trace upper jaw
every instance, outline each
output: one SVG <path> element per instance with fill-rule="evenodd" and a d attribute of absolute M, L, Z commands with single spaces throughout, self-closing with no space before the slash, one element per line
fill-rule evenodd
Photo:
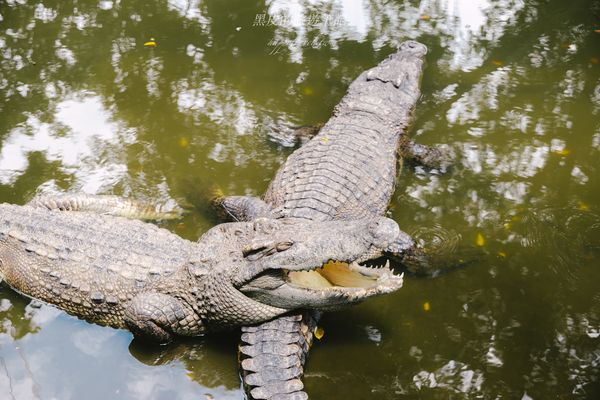
<path fill-rule="evenodd" d="M 276 220 L 269 232 L 249 234 L 244 239 L 237 242 L 243 266 L 233 271 L 232 279 L 235 287 L 241 287 L 267 271 L 274 270 L 306 271 L 318 268 L 330 260 L 337 260 L 349 263 L 356 261 L 360 262 L 381 256 L 395 241 L 401 232 L 395 222 L 387 218 L 379 218 L 372 220 L 310 222 L 294 220 Z"/>

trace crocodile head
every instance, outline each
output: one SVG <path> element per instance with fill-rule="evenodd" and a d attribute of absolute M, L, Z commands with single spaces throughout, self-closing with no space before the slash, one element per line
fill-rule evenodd
<path fill-rule="evenodd" d="M 336 308 L 397 290 L 402 286 L 402 277 L 392 273 L 388 266 L 370 267 L 361 264 L 381 256 L 389 246 L 396 242 L 402 233 L 393 220 L 384 217 L 373 220 L 314 222 L 289 219 L 271 219 L 261 218 L 251 222 L 238 222 L 219 225 L 208 231 L 200 240 L 203 265 L 210 264 L 210 268 L 203 268 L 199 263 L 196 276 L 211 275 L 204 287 L 204 299 L 212 298 L 212 315 L 225 321 L 229 318 L 245 323 L 258 322 L 298 308 L 309 308 L 323 310 Z M 239 321 L 240 315 L 244 317 L 245 321 Z"/>

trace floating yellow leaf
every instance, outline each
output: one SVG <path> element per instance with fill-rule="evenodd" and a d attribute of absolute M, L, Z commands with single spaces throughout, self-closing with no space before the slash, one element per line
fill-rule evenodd
<path fill-rule="evenodd" d="M 505 223 L 503 224 L 505 225 L 503 225 L 506 230 L 510 230 L 512 226 L 513 225 L 509 222 Z"/>
<path fill-rule="evenodd" d="M 475 242 L 477 246 L 482 247 L 485 245 L 485 240 L 484 236 L 480 233 L 477 233 L 476 240 Z"/>
<path fill-rule="evenodd" d="M 595 29 L 594 32 L 599 33 L 600 33 L 600 29 Z"/>
<path fill-rule="evenodd" d="M 560 156 L 566 156 L 570 154 L 570 150 L 569 150 L 565 148 L 565 149 L 554 150 L 554 153 Z"/>
<path fill-rule="evenodd" d="M 178 142 L 180 146 L 181 147 L 185 148 L 186 147 L 189 145 L 189 142 L 187 138 L 183 137 L 181 137 Z"/>
<path fill-rule="evenodd" d="M 492 62 L 494 65 L 499 66 L 499 67 L 504 65 L 502 61 L 498 60 L 493 60 Z"/>
<path fill-rule="evenodd" d="M 427 312 L 430 311 L 431 307 L 429 302 L 425 302 L 423 305 L 423 310 Z"/>
<path fill-rule="evenodd" d="M 598 64 L 599 61 L 597 57 L 591 57 L 590 62 L 592 64 Z"/>
<path fill-rule="evenodd" d="M 157 46 L 157 44 L 154 38 L 151 38 L 150 40 L 144 43 L 144 47 L 146 47 L 153 48 Z"/>
<path fill-rule="evenodd" d="M 323 136 L 321 139 L 321 142 L 324 143 L 328 143 L 329 139 L 327 136 Z"/>
<path fill-rule="evenodd" d="M 424 15 L 420 16 L 420 19 L 424 21 L 429 21 L 431 18 L 431 16 L 427 15 Z"/>
<path fill-rule="evenodd" d="M 320 327 L 316 327 L 314 331 L 314 336 L 319 340 L 321 340 L 324 336 L 325 333 L 323 328 Z"/>
<path fill-rule="evenodd" d="M 498 254 L 500 257 L 506 258 L 507 254 L 503 251 L 499 251 Z"/>
<path fill-rule="evenodd" d="M 219 199 L 225 197 L 225 193 L 223 192 L 222 188 L 217 185 L 213 185 L 210 189 L 210 194 L 212 198 Z"/>
<path fill-rule="evenodd" d="M 589 211 L 589 206 L 585 203 L 580 201 L 578 204 L 578 206 L 579 210 L 584 211 Z"/>
<path fill-rule="evenodd" d="M 303 89 L 303 93 L 305 96 L 309 96 L 313 94 L 314 92 L 312 88 L 310 87 L 306 87 Z"/>

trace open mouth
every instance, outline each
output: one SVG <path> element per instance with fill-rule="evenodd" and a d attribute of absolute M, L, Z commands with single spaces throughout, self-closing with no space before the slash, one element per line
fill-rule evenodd
<path fill-rule="evenodd" d="M 392 292 L 402 287 L 403 275 L 395 275 L 389 267 L 389 261 L 377 266 L 370 266 L 360 265 L 356 261 L 350 262 L 338 261 L 330 261 L 308 270 L 272 269 L 265 271 L 238 289 L 250 297 L 270 305 L 287 309 L 308 308 L 313 308 L 321 310 L 333 310 L 345 305 L 356 303 L 372 297 Z"/>
<path fill-rule="evenodd" d="M 329 261 L 322 266 L 313 270 L 307 271 L 295 271 L 283 270 L 285 274 L 285 280 L 290 284 L 300 287 L 316 289 L 323 289 L 335 287 L 352 288 L 371 288 L 375 287 L 379 284 L 379 280 L 385 277 L 390 278 L 397 277 L 390 269 L 388 260 L 384 265 L 372 267 L 363 266 L 355 262 L 349 263 L 341 261 Z"/>

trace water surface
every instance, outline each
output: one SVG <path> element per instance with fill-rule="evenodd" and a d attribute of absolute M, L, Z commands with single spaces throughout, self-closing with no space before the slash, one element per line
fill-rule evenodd
<path fill-rule="evenodd" d="M 23 204 L 38 192 L 63 191 L 114 194 L 179 204 L 190 210 L 182 220 L 162 224 L 165 228 L 193 240 L 219 221 L 207 201 L 216 186 L 228 194 L 262 194 L 277 169 L 298 143 L 289 134 L 289 126 L 325 122 L 355 76 L 387 57 L 403 40 L 416 39 L 429 46 L 422 93 L 410 135 L 424 144 L 447 143 L 458 155 L 456 165 L 445 174 L 404 166 L 390 212 L 403 229 L 429 241 L 451 237 L 451 245 L 475 255 L 463 267 L 432 271 L 433 277 L 407 275 L 402 291 L 344 311 L 327 314 L 322 321 L 326 336 L 312 348 L 305 381 L 307 389 L 314 399 L 497 399 L 599 399 L 600 395 L 600 3 L 596 1 L 531 0 L 315 1 L 50 1 L 4 0 L 0 2 L 0 201 Z M 0 393 L 8 399 L 242 399 L 236 367 L 236 333 L 183 341 L 164 347 L 147 347 L 132 341 L 131 333 L 88 324 L 53 308 L 33 302 L 0 285 Z M 143 47 L 152 37 L 158 46 Z"/>

